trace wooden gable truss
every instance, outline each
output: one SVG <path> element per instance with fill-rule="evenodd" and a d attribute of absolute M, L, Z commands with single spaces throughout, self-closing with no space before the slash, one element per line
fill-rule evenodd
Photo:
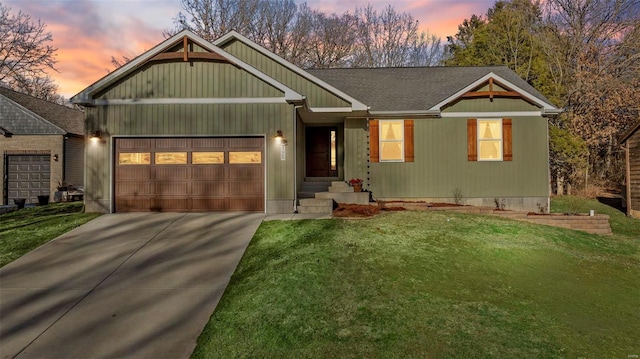
<path fill-rule="evenodd" d="M 209 51 L 194 51 L 194 44 L 195 44 L 204 49 L 204 46 L 198 44 L 191 39 L 185 34 L 180 42 L 176 42 L 169 46 L 162 52 L 152 57 L 145 62 L 139 65 L 139 67 L 151 62 L 176 62 L 180 61 L 185 62 L 193 62 L 194 60 L 205 61 L 211 61 L 229 63 L 235 66 L 238 66 L 222 55 Z"/>

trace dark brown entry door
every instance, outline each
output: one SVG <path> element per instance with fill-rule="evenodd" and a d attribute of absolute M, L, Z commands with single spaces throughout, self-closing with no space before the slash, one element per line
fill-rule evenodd
<path fill-rule="evenodd" d="M 306 177 L 335 177 L 337 174 L 336 141 L 336 127 L 308 127 L 306 130 Z"/>

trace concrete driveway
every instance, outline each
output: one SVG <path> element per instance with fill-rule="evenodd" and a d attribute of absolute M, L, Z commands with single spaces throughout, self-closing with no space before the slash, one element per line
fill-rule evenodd
<path fill-rule="evenodd" d="M 0 358 L 188 358 L 195 347 L 196 340 L 217 304 L 229 280 L 252 237 L 265 215 L 241 213 L 206 213 L 190 214 L 168 213 L 134 213 L 105 215 L 50 242 L 0 270 Z"/>

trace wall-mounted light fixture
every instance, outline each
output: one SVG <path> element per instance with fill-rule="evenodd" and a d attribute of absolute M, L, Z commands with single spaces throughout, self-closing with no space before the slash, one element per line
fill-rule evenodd
<path fill-rule="evenodd" d="M 277 132 L 275 138 L 277 140 L 282 140 L 284 138 L 283 135 L 283 131 L 281 130 L 277 130 Z"/>
<path fill-rule="evenodd" d="M 60 161 L 59 160 L 59 156 L 58 154 L 54 154 L 53 156 L 53 160 L 56 162 Z"/>
<path fill-rule="evenodd" d="M 91 136 L 91 140 L 92 140 L 96 141 L 102 139 L 101 131 L 97 130 L 98 131 L 94 131 Z"/>

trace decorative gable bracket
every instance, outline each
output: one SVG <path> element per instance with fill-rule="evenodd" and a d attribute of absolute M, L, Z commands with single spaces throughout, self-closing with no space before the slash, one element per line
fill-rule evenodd
<path fill-rule="evenodd" d="M 193 52 L 193 41 L 185 34 L 182 39 L 182 51 L 166 52 L 162 52 L 150 58 L 147 62 L 163 62 L 180 61 L 187 62 L 195 60 L 224 62 L 234 64 L 225 57 L 215 52 Z"/>
<path fill-rule="evenodd" d="M 489 91 L 471 91 L 467 92 L 460 97 L 465 98 L 489 98 L 491 102 L 495 98 L 518 98 L 528 100 L 518 92 L 509 90 L 496 89 L 494 85 L 495 81 L 493 77 L 489 77 L 488 80 Z"/>

